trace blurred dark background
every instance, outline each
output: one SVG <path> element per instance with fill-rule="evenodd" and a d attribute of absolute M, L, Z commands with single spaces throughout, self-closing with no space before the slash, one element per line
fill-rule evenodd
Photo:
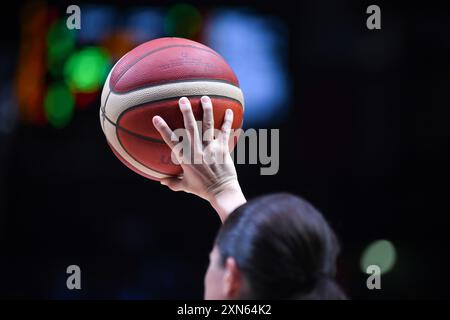
<path fill-rule="evenodd" d="M 175 193 L 130 171 L 110 152 L 99 124 L 100 91 L 107 72 L 118 58 L 140 43 L 163 36 L 181 36 L 205 43 L 223 55 L 237 73 L 247 100 L 245 119 L 246 128 L 280 128 L 280 172 L 273 176 L 260 176 L 260 165 L 238 165 L 237 169 L 244 192 L 248 198 L 272 192 L 287 191 L 306 197 L 324 213 L 340 237 L 342 244 L 338 280 L 353 299 L 432 298 L 449 298 L 447 273 L 449 240 L 448 171 L 449 156 L 450 12 L 447 3 L 382 2 L 314 0 L 292 3 L 280 1 L 205 1 L 188 2 L 158 1 L 78 2 L 81 9 L 81 30 L 69 32 L 65 26 L 67 2 L 15 1 L 1 14 L 0 123 L 0 298 L 77 299 L 197 299 L 203 296 L 203 278 L 213 240 L 220 225 L 218 217 L 205 201 L 183 193 Z M 382 265 L 382 289 L 370 291 L 366 287 L 365 265 L 373 263 Z M 80 265 L 82 272 L 82 291 L 66 289 L 66 267 L 73 264 Z M 381 6 L 382 30 L 368 30 L 366 9 L 371 3 Z"/>

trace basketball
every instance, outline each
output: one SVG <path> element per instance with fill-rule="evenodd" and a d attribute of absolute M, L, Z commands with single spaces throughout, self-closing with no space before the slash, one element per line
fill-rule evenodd
<path fill-rule="evenodd" d="M 171 150 L 164 142 L 151 121 L 155 115 L 161 116 L 173 130 L 184 127 L 182 114 L 177 101 L 184 96 L 190 100 L 196 121 L 201 121 L 203 114 L 200 98 L 205 95 L 211 98 L 213 106 L 215 128 L 219 129 L 223 121 L 226 109 L 231 109 L 234 114 L 232 129 L 241 128 L 243 119 L 244 101 L 237 77 L 227 63 L 218 53 L 206 46 L 197 42 L 180 38 L 161 38 L 144 43 L 127 53 L 114 65 L 105 82 L 101 97 L 100 118 L 102 129 L 113 152 L 126 166 L 144 177 L 155 180 L 182 174 L 182 168 L 171 161 Z M 232 147 L 235 143 L 234 139 L 229 143 Z"/>

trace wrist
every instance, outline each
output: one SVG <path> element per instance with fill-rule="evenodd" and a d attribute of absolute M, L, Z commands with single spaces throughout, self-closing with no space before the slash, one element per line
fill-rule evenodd
<path fill-rule="evenodd" d="M 220 219 L 224 222 L 230 213 L 234 211 L 238 207 L 247 202 L 243 193 L 237 180 L 235 180 L 227 183 L 214 193 L 213 192 L 209 200 L 210 203 L 219 215 Z"/>

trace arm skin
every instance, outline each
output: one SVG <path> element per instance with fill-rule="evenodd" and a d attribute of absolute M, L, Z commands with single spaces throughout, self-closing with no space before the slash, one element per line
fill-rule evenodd
<path fill-rule="evenodd" d="M 232 212 L 238 207 L 246 203 L 246 199 L 238 183 L 237 186 L 230 187 L 217 194 L 209 201 L 218 214 L 223 223 L 228 216 Z"/>
<path fill-rule="evenodd" d="M 155 127 L 165 142 L 171 149 L 183 170 L 183 174 L 178 177 L 163 178 L 160 182 L 174 191 L 182 191 L 194 194 L 208 201 L 217 212 L 222 222 L 238 207 L 246 202 L 237 178 L 236 170 L 230 154 L 228 141 L 230 137 L 231 125 L 233 121 L 233 114 L 231 109 L 227 109 L 220 131 L 215 133 L 212 102 L 208 96 L 202 96 L 201 101 L 203 112 L 202 131 L 204 137 L 200 137 L 196 121 L 193 114 L 191 104 L 185 96 L 179 100 L 179 106 L 183 116 L 187 139 L 182 140 L 189 145 L 183 150 L 191 150 L 191 155 L 186 152 L 180 153 L 178 138 L 163 119 L 159 116 L 154 116 L 152 120 Z"/>

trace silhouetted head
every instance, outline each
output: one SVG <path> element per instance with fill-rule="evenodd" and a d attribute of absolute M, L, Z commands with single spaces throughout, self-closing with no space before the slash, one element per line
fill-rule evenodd
<path fill-rule="evenodd" d="M 336 261 L 339 250 L 338 242 L 334 233 L 319 211 L 306 201 L 291 194 L 282 193 L 259 197 L 248 202 L 235 210 L 224 223 L 217 236 L 214 247 L 210 255 L 210 263 L 205 279 L 205 299 L 345 299 L 345 295 L 334 281 L 336 269 Z"/>

